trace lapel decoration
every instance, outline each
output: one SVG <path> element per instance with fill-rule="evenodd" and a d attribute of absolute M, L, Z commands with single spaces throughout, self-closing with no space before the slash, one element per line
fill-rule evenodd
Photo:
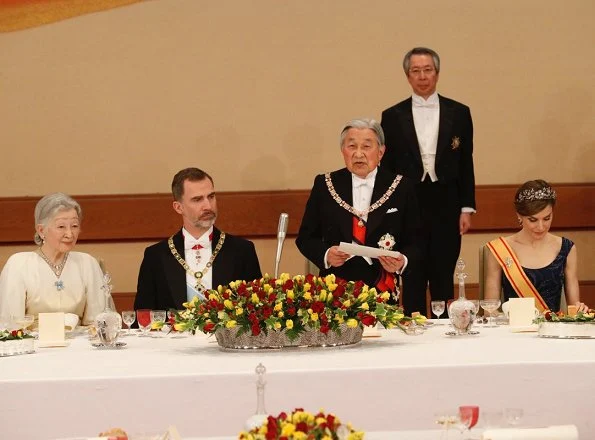
<path fill-rule="evenodd" d="M 451 144 L 451 149 L 453 150 L 457 150 L 460 146 L 460 139 L 458 136 L 454 136 L 452 139 Z"/>
<path fill-rule="evenodd" d="M 395 239 L 391 234 L 387 233 L 382 236 L 378 242 L 378 245 L 380 249 L 387 250 L 392 250 L 395 244 Z"/>

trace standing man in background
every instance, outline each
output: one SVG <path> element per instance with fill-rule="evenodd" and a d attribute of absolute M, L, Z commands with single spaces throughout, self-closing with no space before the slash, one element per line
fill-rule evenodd
<path fill-rule="evenodd" d="M 437 94 L 436 89 L 440 71 L 440 58 L 433 49 L 418 47 L 409 51 L 404 57 L 403 64 L 404 71 L 413 92 L 411 97 L 383 111 L 381 124 L 386 136 L 386 150 L 381 166 L 391 171 L 411 178 L 417 182 L 416 189 L 421 212 L 424 240 L 424 250 L 422 264 L 414 267 L 404 275 L 403 302 L 406 312 L 417 311 L 426 312 L 426 291 L 428 283 L 432 300 L 447 300 L 453 297 L 453 275 L 461 244 L 461 236 L 467 232 L 471 225 L 471 214 L 475 212 L 475 185 L 473 161 L 473 127 L 470 109 L 465 105 Z"/>

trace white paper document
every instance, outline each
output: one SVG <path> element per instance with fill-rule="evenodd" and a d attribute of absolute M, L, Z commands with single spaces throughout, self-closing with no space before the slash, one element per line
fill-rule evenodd
<path fill-rule="evenodd" d="M 344 242 L 340 242 L 339 249 L 341 251 L 351 255 L 358 256 L 374 258 L 378 258 L 380 256 L 388 256 L 396 258 L 402 255 L 400 252 L 387 250 L 365 246 Z"/>

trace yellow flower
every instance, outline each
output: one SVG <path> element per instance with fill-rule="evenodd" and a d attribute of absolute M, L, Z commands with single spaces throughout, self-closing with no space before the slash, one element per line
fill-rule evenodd
<path fill-rule="evenodd" d="M 224 305 L 227 309 L 231 310 L 235 307 L 234 306 L 231 300 L 227 299 L 224 301 Z"/>
<path fill-rule="evenodd" d="M 236 283 L 237 282 L 233 281 L 229 283 L 229 287 L 232 289 L 235 289 L 236 287 Z"/>
<path fill-rule="evenodd" d="M 306 292 L 310 290 L 311 286 L 309 283 L 304 283 L 304 291 L 306 291 Z"/>
<path fill-rule="evenodd" d="M 182 332 L 186 330 L 190 327 L 190 324 L 186 322 L 181 322 L 183 323 L 178 323 L 174 324 L 174 327 L 176 331 L 178 331 Z"/>
<path fill-rule="evenodd" d="M 344 322 L 344 318 L 340 315 L 336 315 L 334 319 L 340 324 Z"/>
<path fill-rule="evenodd" d="M 311 293 L 308 291 L 306 291 L 303 296 L 304 298 L 304 299 L 308 300 L 308 301 L 312 299 Z"/>
<path fill-rule="evenodd" d="M 274 289 L 273 287 L 269 287 L 268 291 L 266 292 L 269 294 L 270 294 L 274 293 Z"/>
<path fill-rule="evenodd" d="M 358 301 L 365 301 L 368 297 L 368 292 L 366 291 L 362 291 L 358 298 Z"/>
<path fill-rule="evenodd" d="M 277 302 L 274 307 L 275 312 L 276 311 L 278 311 L 282 310 L 283 306 L 284 305 L 280 302 Z"/>
<path fill-rule="evenodd" d="M 321 301 L 325 301 L 327 297 L 327 291 L 323 289 L 320 292 L 319 297 Z"/>
<path fill-rule="evenodd" d="M 364 310 L 369 310 L 369 306 L 368 303 L 364 303 L 359 307 Z"/>
<path fill-rule="evenodd" d="M 300 431 L 296 431 L 293 435 L 293 440 L 307 440 L 307 438 L 308 438 L 306 433 Z M 333 439 L 328 438 L 331 440 Z"/>
<path fill-rule="evenodd" d="M 336 280 L 336 278 L 334 274 L 328 274 L 324 279 L 324 281 L 327 285 L 334 284 Z"/>
<path fill-rule="evenodd" d="M 292 329 L 293 327 L 293 320 L 290 319 L 286 321 L 286 326 L 288 329 Z"/>
<path fill-rule="evenodd" d="M 357 320 L 351 318 L 347 320 L 346 325 L 351 328 L 354 328 L 358 326 L 358 324 Z"/>
<path fill-rule="evenodd" d="M 252 303 L 257 304 L 260 300 L 257 294 L 256 293 L 252 293 L 251 298 Z"/>
<path fill-rule="evenodd" d="M 284 317 L 284 313 L 283 311 L 279 311 L 277 315 L 279 318 L 280 318 Z"/>
<path fill-rule="evenodd" d="M 322 417 L 317 417 L 315 421 L 317 426 L 323 424 L 321 423 L 326 423 L 326 418 Z"/>
<path fill-rule="evenodd" d="M 350 307 L 351 305 L 351 301 L 348 299 L 344 301 L 343 304 L 346 307 Z"/>
<path fill-rule="evenodd" d="M 316 313 L 312 313 L 310 317 L 312 321 L 318 321 L 318 314 Z"/>
<path fill-rule="evenodd" d="M 294 298 L 294 294 L 293 290 L 287 290 L 286 295 L 286 297 L 292 299 Z"/>
<path fill-rule="evenodd" d="M 388 292 L 384 292 L 380 295 L 381 299 L 382 299 L 386 301 L 386 300 L 390 299 L 390 293 Z"/>
<path fill-rule="evenodd" d="M 364 438 L 364 432 L 360 431 L 356 431 L 358 432 L 351 433 L 348 435 L 347 440 L 363 440 Z"/>
<path fill-rule="evenodd" d="M 232 328 L 236 326 L 237 322 L 235 320 L 231 320 L 227 322 L 226 322 L 225 326 L 227 327 L 225 328 Z"/>
<path fill-rule="evenodd" d="M 337 286 L 337 284 L 328 284 L 328 289 L 330 292 L 334 292 L 336 290 Z"/>
<path fill-rule="evenodd" d="M 210 293 L 208 299 L 211 300 L 217 300 L 219 299 L 217 295 L 214 293 Z"/>
<path fill-rule="evenodd" d="M 262 424 L 258 431 L 260 435 L 261 434 L 266 435 L 268 432 L 268 427 L 266 423 L 265 423 L 263 424 Z"/>
<path fill-rule="evenodd" d="M 239 316 L 243 314 L 243 312 L 244 312 L 242 307 L 237 307 L 235 312 L 237 316 Z"/>
<path fill-rule="evenodd" d="M 286 423 L 282 428 L 281 436 L 285 436 L 288 437 L 292 435 L 295 431 L 295 425 L 294 425 L 290 423 Z"/>
<path fill-rule="evenodd" d="M 280 322 L 275 322 L 274 327 L 277 330 L 281 329 L 282 326 Z"/>

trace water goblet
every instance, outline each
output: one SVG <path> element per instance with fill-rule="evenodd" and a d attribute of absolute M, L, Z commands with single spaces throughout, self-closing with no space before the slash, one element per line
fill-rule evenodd
<path fill-rule="evenodd" d="M 129 311 L 122 311 L 122 319 L 124 323 L 128 328 L 126 334 L 127 336 L 131 335 L 131 325 L 135 322 L 136 318 L 136 312 L 133 310 Z"/>
<path fill-rule="evenodd" d="M 524 414 L 523 409 L 519 408 L 504 408 L 504 418 L 507 424 L 508 425 L 513 427 L 519 425 L 522 418 Z"/>
<path fill-rule="evenodd" d="M 166 318 L 166 310 L 153 310 L 150 312 L 151 328 L 159 330 L 164 326 Z M 160 331 L 153 337 L 161 337 L 162 333 Z"/>
<path fill-rule="evenodd" d="M 17 317 L 14 317 L 13 320 L 18 327 L 24 330 L 25 330 L 34 323 L 34 315 L 29 314 L 25 314 L 25 315 Z"/>
<path fill-rule="evenodd" d="M 141 331 L 141 337 L 145 337 L 149 336 L 149 333 L 151 329 L 151 309 L 139 309 L 136 313 L 137 320 L 139 327 Z"/>
<path fill-rule="evenodd" d="M 432 311 L 436 316 L 439 321 L 440 317 L 444 312 L 445 310 L 445 301 L 431 301 L 431 305 Z M 436 325 L 442 325 L 437 322 Z"/>
<path fill-rule="evenodd" d="M 495 324 L 493 324 L 492 319 L 492 313 L 496 311 L 499 308 L 500 304 L 500 300 L 498 299 L 483 299 L 485 300 L 480 300 L 480 305 L 483 310 L 489 313 L 489 321 L 488 325 L 485 326 L 488 327 L 495 327 Z"/>

